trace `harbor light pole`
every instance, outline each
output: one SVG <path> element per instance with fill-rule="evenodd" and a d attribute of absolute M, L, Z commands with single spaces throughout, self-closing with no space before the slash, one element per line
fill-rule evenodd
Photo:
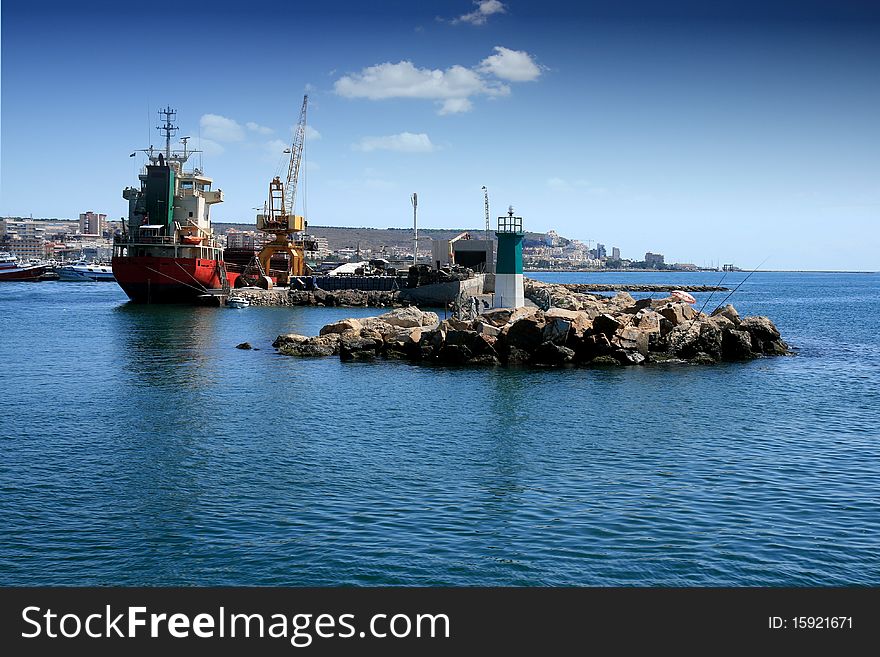
<path fill-rule="evenodd" d="M 416 266 L 417 262 L 418 237 L 417 220 L 417 206 L 418 200 L 417 193 L 413 193 L 411 196 L 411 201 L 413 208 L 414 235 L 413 239 L 414 243 L 413 250 L 413 266 Z"/>

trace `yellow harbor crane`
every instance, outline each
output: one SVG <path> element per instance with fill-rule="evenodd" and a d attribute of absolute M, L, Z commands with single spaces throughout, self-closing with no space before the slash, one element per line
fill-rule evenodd
<path fill-rule="evenodd" d="M 304 146 L 308 95 L 304 95 L 299 120 L 295 129 L 291 147 L 284 151 L 290 153 L 286 182 L 282 182 L 279 176 L 275 176 L 269 184 L 268 202 L 263 213 L 257 215 L 257 226 L 259 230 L 274 235 L 274 239 L 263 247 L 257 256 L 263 271 L 269 276 L 272 256 L 276 254 L 286 254 L 288 259 L 287 271 L 271 270 L 271 275 L 276 275 L 278 284 L 287 286 L 291 276 L 301 276 L 305 274 L 304 242 L 294 236 L 305 231 L 305 217 L 294 214 L 297 184 Z"/>

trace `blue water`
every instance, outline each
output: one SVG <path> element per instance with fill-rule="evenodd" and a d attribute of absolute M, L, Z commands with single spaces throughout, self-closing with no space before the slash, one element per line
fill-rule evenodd
<path fill-rule="evenodd" d="M 371 309 L 253 308 L 242 310 L 130 305 L 112 283 L 0 284 L 0 492 L 0 585 L 817 585 L 880 584 L 880 343 L 876 318 L 880 300 L 880 275 L 762 273 L 753 275 L 731 300 L 742 313 L 771 316 L 798 355 L 716 366 L 660 366 L 592 370 L 452 369 L 398 362 L 344 363 L 335 358 L 300 360 L 276 355 L 270 345 L 277 333 L 312 333 L 336 318 L 376 314 Z M 608 274 L 536 274 L 557 281 L 718 283 L 720 274 Z M 736 285 L 746 274 L 730 274 L 724 284 Z M 259 351 L 233 348 L 249 340 Z"/>

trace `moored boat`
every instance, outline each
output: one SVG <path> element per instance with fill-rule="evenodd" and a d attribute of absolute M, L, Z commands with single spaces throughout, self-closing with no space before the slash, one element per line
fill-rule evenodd
<path fill-rule="evenodd" d="M 183 149 L 175 152 L 171 147 L 171 139 L 178 129 L 173 123 L 176 112 L 168 107 L 158 112 L 165 122 L 159 129 L 165 134 L 165 150 L 145 149 L 149 163 L 139 176 L 140 188 L 126 187 L 122 195 L 129 203 L 129 215 L 122 235 L 115 237 L 111 270 L 119 284 L 132 301 L 146 303 L 205 303 L 205 297 L 226 297 L 237 274 L 227 273 L 223 257 L 223 247 L 213 236 L 209 214 L 210 206 L 223 201 L 222 190 L 212 190 L 213 181 L 197 168 L 185 172 L 184 165 L 194 151 L 187 149 L 188 136 L 181 139 Z"/>
<path fill-rule="evenodd" d="M 78 262 L 58 267 L 55 270 L 58 275 L 60 281 L 77 281 L 112 282 L 116 280 L 110 265 L 92 263 Z"/>
<path fill-rule="evenodd" d="M 22 264 L 14 255 L 4 252 L 0 254 L 0 281 L 39 281 L 41 276 L 46 273 L 47 266 L 42 264 Z"/>

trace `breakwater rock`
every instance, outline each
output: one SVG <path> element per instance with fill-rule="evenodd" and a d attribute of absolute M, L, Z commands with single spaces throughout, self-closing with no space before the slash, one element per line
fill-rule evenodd
<path fill-rule="evenodd" d="M 687 292 L 703 292 L 728 291 L 729 288 L 721 286 L 697 285 L 687 285 L 679 286 L 660 284 L 622 284 L 618 285 L 602 284 L 559 284 L 560 286 L 577 293 L 604 292 L 616 291 L 637 292 L 670 292 L 674 290 L 679 290 Z"/>
<path fill-rule="evenodd" d="M 273 289 L 268 290 L 240 288 L 235 290 L 235 296 L 246 297 L 252 306 L 315 306 L 338 307 L 370 307 L 385 308 L 400 307 L 408 305 L 400 299 L 398 291 L 376 291 L 342 290 L 327 291 L 319 289 L 310 291 L 301 290 Z"/>
<path fill-rule="evenodd" d="M 705 364 L 727 361 L 747 360 L 763 356 L 788 354 L 789 350 L 772 321 L 765 317 L 740 317 L 732 305 L 727 305 L 708 315 L 698 312 L 688 304 L 665 299 L 636 301 L 626 292 L 596 302 L 596 306 L 574 310 L 554 306 L 545 311 L 535 308 L 491 309 L 470 322 L 456 319 L 439 320 L 436 314 L 410 307 L 396 310 L 377 317 L 342 320 L 323 327 L 319 336 L 311 337 L 294 334 L 280 335 L 273 344 L 282 354 L 293 356 L 338 356 L 344 360 L 371 360 L 379 358 L 395 358 L 446 364 L 559 366 L 566 365 L 637 365 L 661 362 L 688 362 Z"/>
<path fill-rule="evenodd" d="M 354 307 L 400 307 L 407 305 L 399 297 L 399 291 L 373 291 L 351 290 L 339 290 L 327 291 L 319 289 L 311 291 L 295 290 L 289 290 L 289 305 L 298 306 Z"/>
<path fill-rule="evenodd" d="M 612 298 L 612 305 L 616 308 L 622 303 L 635 303 L 628 292 L 668 292 L 674 290 L 679 290 L 687 292 L 723 291 L 727 288 L 712 286 L 678 286 L 645 284 L 624 286 L 581 284 L 565 284 L 547 283 L 531 279 L 524 279 L 524 296 L 541 308 L 555 307 L 571 310 L 582 310 L 591 311 L 599 309 L 609 301 L 606 295 L 594 294 L 600 291 L 618 291 L 618 295 Z M 673 301 L 670 297 L 663 301 Z"/>

